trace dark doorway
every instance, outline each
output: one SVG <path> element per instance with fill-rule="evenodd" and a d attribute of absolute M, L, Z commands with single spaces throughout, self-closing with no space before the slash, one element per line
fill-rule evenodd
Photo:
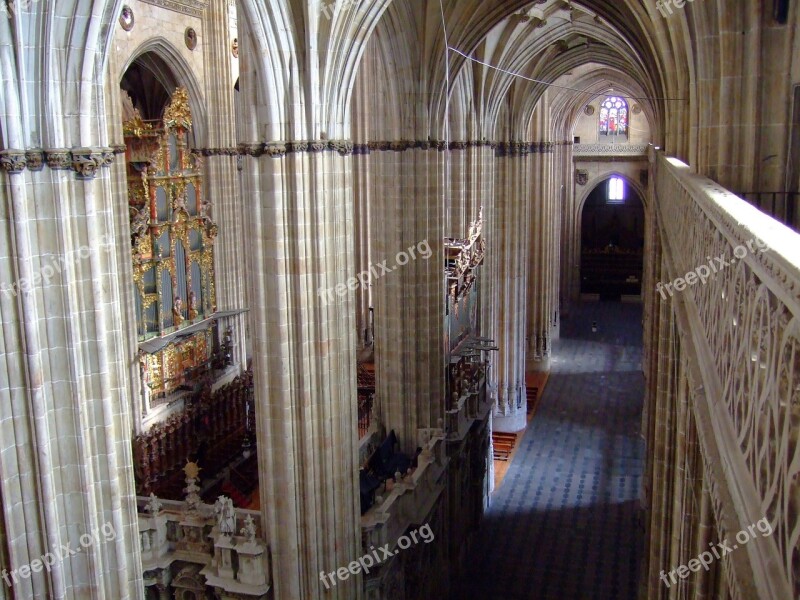
<path fill-rule="evenodd" d="M 582 212 L 581 231 L 581 294 L 598 294 L 602 300 L 618 300 L 623 295 L 640 295 L 643 264 L 644 232 L 644 208 L 640 197 L 634 188 L 622 177 L 611 177 L 596 186 L 587 199 Z"/>

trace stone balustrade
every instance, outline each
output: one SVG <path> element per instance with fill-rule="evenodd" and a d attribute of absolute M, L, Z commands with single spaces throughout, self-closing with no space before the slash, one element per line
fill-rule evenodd
<path fill-rule="evenodd" d="M 268 597 L 271 584 L 268 554 L 260 512 L 242 509 L 234 509 L 235 518 L 231 521 L 233 533 L 221 532 L 214 506 L 200 503 L 191 511 L 185 502 L 137 497 L 139 531 L 145 588 L 155 586 L 162 595 L 174 591 L 179 598 L 182 590 L 201 592 L 197 597 L 205 596 L 207 589 L 213 589 L 219 598 L 263 600 Z"/>
<path fill-rule="evenodd" d="M 668 568 L 654 557 L 669 556 L 670 536 L 681 540 L 670 558 L 679 565 L 713 543 L 725 540 L 740 547 L 720 559 L 721 577 L 734 598 L 788 598 L 800 595 L 800 386 L 800 236 L 709 179 L 692 173 L 688 166 L 651 149 L 655 204 L 651 208 L 649 239 L 659 253 L 646 276 L 647 309 L 645 317 L 645 337 L 651 341 L 647 353 L 655 377 L 649 382 L 645 424 L 652 447 L 647 487 L 652 485 L 651 591 L 659 586 L 658 569 Z M 770 534 L 759 533 L 745 544 L 736 535 L 765 517 L 771 525 Z M 713 572 L 692 574 L 693 578 L 713 577 Z M 670 519 L 679 513 L 687 518 Z"/>
<path fill-rule="evenodd" d="M 445 483 L 441 477 L 447 465 L 444 432 L 440 429 L 420 430 L 420 435 L 428 437 L 428 441 L 420 446 L 424 449 L 418 458 L 418 466 L 412 473 L 406 476 L 384 495 L 382 502 L 377 502 L 361 517 L 362 535 L 362 543 L 364 554 L 371 552 L 370 547 L 378 548 L 388 544 L 393 548 L 398 538 L 406 533 L 408 528 L 414 525 L 422 525 L 444 488 Z"/>

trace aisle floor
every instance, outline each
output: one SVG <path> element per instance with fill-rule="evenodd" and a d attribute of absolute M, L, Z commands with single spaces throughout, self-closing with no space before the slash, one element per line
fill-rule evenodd
<path fill-rule="evenodd" d="M 633 600 L 637 595 L 639 560 L 643 551 L 643 531 L 639 521 L 640 492 L 644 449 L 640 434 L 644 387 L 641 369 L 641 305 L 602 302 L 580 304 L 562 324 L 561 339 L 554 344 L 552 370 L 539 405 L 501 485 L 495 491 L 468 561 L 470 576 L 454 594 L 455 599 L 472 598 L 483 600 Z M 592 321 L 597 322 L 598 332 L 591 332 Z"/>

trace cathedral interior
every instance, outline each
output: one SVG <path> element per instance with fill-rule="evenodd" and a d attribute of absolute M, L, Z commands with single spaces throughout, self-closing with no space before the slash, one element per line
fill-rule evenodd
<path fill-rule="evenodd" d="M 777 0 L 1 0 L 0 22 L 0 599 L 183 600 L 669 600 L 789 600 L 800 597 L 800 40 L 800 1 Z"/>

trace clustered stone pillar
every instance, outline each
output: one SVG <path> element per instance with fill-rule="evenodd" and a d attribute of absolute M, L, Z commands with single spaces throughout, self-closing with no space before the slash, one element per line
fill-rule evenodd
<path fill-rule="evenodd" d="M 568 315 L 572 306 L 580 299 L 580 247 L 581 225 L 576 205 L 575 180 L 575 170 L 573 160 L 573 142 L 563 141 L 557 147 L 556 161 L 559 165 L 560 173 L 558 181 L 562 182 L 563 190 L 558 200 L 561 219 L 561 240 L 559 244 L 561 270 L 559 283 L 560 299 L 559 319 Z"/>
<path fill-rule="evenodd" d="M 531 172 L 530 145 L 518 142 L 497 144 L 496 182 L 489 233 L 487 237 L 487 275 L 494 279 L 493 286 L 494 320 L 492 333 L 499 350 L 492 375 L 491 386 L 496 385 L 497 399 L 494 411 L 493 430 L 513 432 L 523 429 L 526 424 L 525 361 L 525 328 L 527 311 L 528 239 L 531 230 L 530 219 L 530 182 Z"/>
<path fill-rule="evenodd" d="M 395 430 L 403 451 L 413 453 L 418 444 L 418 429 L 439 427 L 444 414 L 444 311 L 445 307 L 443 261 L 443 176 L 446 151 L 440 144 L 412 143 L 370 144 L 369 168 L 374 173 L 370 228 L 373 265 L 384 262 L 390 273 L 377 268 L 372 273 L 380 275 L 371 282 L 374 307 L 375 333 L 376 396 L 384 425 Z M 407 264 L 401 264 L 405 259 L 399 253 L 408 255 Z"/>
<path fill-rule="evenodd" d="M 340 152 L 321 142 L 274 142 L 245 160 L 245 198 L 252 198 L 248 256 L 254 356 L 254 368 L 261 506 L 268 532 L 276 597 L 291 599 L 320 598 L 351 599 L 360 597 L 361 580 L 352 577 L 326 590 L 319 575 L 350 564 L 360 555 L 357 480 L 356 350 L 353 293 L 329 296 L 321 292 L 345 283 L 355 275 L 353 255 L 353 200 L 351 184 L 352 159 L 344 142 Z M 298 173 L 315 173 L 314 178 L 295 179 Z"/>
<path fill-rule="evenodd" d="M 205 143 L 208 156 L 204 160 L 204 191 L 212 204 L 213 218 L 220 225 L 215 247 L 215 273 L 217 310 L 222 311 L 247 308 L 245 266 L 242 254 L 245 243 L 243 219 L 244 204 L 238 180 L 236 150 L 236 129 L 232 82 L 228 20 L 229 0 L 210 0 L 204 12 L 204 50 L 208 64 L 214 65 L 214 76 L 206 78 L 207 137 Z M 220 321 L 220 335 L 223 336 L 227 327 L 232 327 L 234 344 L 232 359 L 244 368 L 246 348 L 246 313 Z"/>
<path fill-rule="evenodd" d="M 31 4 L 25 14 L 0 19 L 0 71 L 3 84 L 3 125 L 0 167 L 0 340 L 4 352 L 0 380 L 0 535 L 4 581 L 0 582 L 0 598 L 142 598 L 140 551 L 133 481 L 128 371 L 124 356 L 121 292 L 115 248 L 128 242 L 118 238 L 110 167 L 117 158 L 109 144 L 103 103 L 104 77 L 98 57 L 104 46 L 100 10 L 85 18 L 61 20 L 47 28 L 47 36 L 22 26 L 23 22 L 45 19 L 44 9 Z M 46 73 L 17 64 L 56 55 L 61 56 Z M 79 5 L 67 1 L 60 6 L 71 15 L 81 13 Z M 60 559 L 63 545 L 75 551 Z M 45 556 L 59 556 L 44 569 Z M 39 120 L 44 126 L 30 127 L 32 120 Z"/>
<path fill-rule="evenodd" d="M 532 170 L 535 175 L 533 186 L 530 219 L 527 226 L 536 234 L 531 234 L 528 255 L 530 274 L 528 278 L 527 367 L 534 371 L 549 371 L 554 329 L 558 322 L 558 299 L 559 279 L 560 209 L 554 179 L 553 142 L 535 143 L 532 164 Z"/>

